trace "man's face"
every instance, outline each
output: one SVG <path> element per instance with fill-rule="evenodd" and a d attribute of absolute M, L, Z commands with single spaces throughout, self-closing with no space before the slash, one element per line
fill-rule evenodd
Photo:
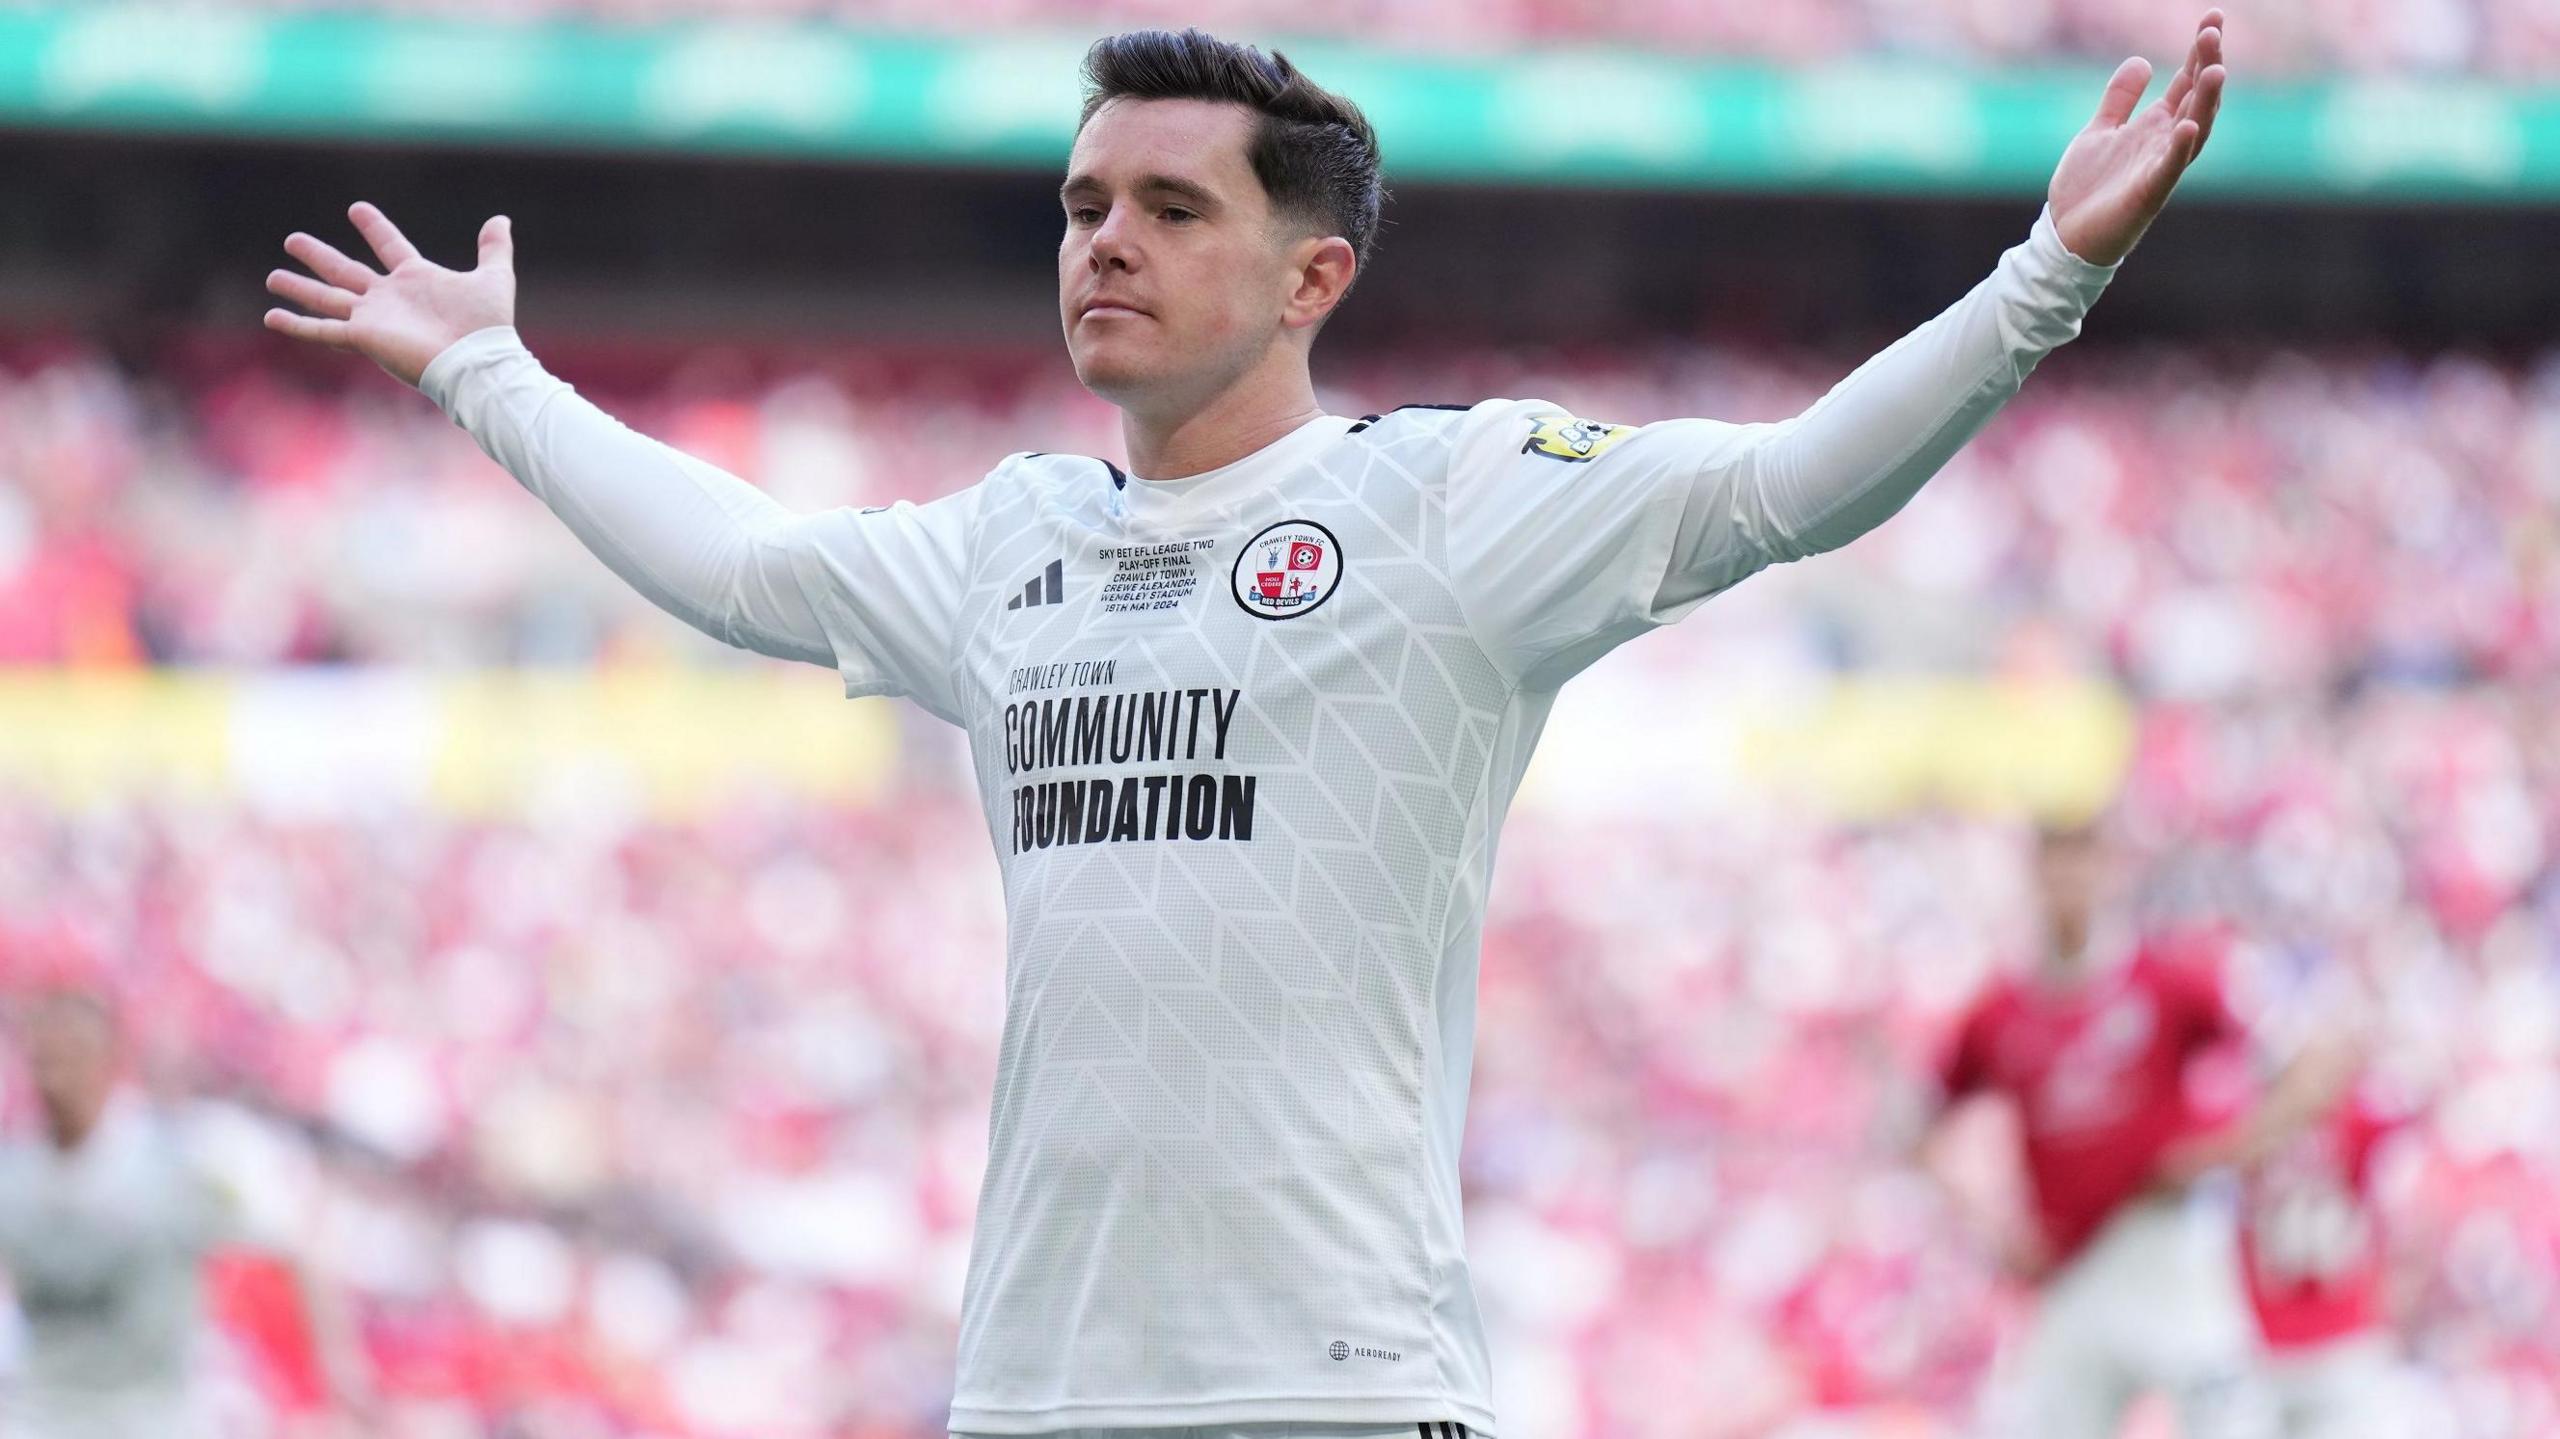
<path fill-rule="evenodd" d="M 97 1003 L 78 995 L 54 994 L 38 997 L 23 1014 L 23 1035 L 32 1077 L 38 1096 L 48 1109 L 60 1113 L 83 1114 L 95 1108 L 115 1082 L 115 1050 L 112 1024 Z"/>
<path fill-rule="evenodd" d="M 1059 295 L 1064 333 L 1079 379 L 1094 393 L 1126 408 L 1177 412 L 1218 394 L 1265 355 L 1283 326 L 1282 313 L 1299 280 L 1294 238 L 1275 225 L 1267 195 L 1246 158 L 1255 118 L 1242 106 L 1205 101 L 1120 99 L 1105 104 L 1077 136 L 1061 197 L 1066 225 L 1059 252 Z"/>
<path fill-rule="evenodd" d="M 2037 881 L 2045 904 L 2053 959 L 2069 965 L 2078 963 L 2103 894 L 2106 877 L 2106 855 L 2093 829 L 2048 830 L 2039 835 L 2036 850 Z"/>

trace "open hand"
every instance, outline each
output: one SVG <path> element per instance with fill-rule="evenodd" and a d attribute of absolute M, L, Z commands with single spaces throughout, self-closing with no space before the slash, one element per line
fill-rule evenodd
<path fill-rule="evenodd" d="M 281 269 L 269 273 L 267 288 L 310 314 L 277 308 L 265 312 L 265 326 L 289 336 L 365 355 L 404 383 L 415 387 L 428 363 L 447 346 L 477 329 L 514 324 L 515 292 L 511 222 L 503 215 L 486 220 L 478 236 L 478 264 L 465 272 L 428 262 L 376 206 L 358 201 L 348 214 L 384 269 L 376 271 L 312 236 L 297 231 L 285 240 L 285 251 L 308 266 L 320 279 Z"/>
<path fill-rule="evenodd" d="M 2158 101 L 2136 110 L 2153 74 L 2149 63 L 2138 57 L 2126 60 L 2111 78 L 2095 116 L 2067 149 L 2053 177 L 2047 199 L 2064 246 L 2087 262 L 2108 266 L 2122 260 L 2161 211 L 2184 172 L 2208 142 L 2220 105 L 2226 74 L 2222 62 L 2223 12 L 2215 8 L 2202 17 L 2185 63 Z"/>

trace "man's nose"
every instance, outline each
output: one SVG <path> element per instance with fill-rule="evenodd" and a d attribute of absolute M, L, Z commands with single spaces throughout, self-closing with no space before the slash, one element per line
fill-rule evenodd
<path fill-rule="evenodd" d="M 1130 235 L 1128 209 L 1115 205 L 1096 228 L 1088 252 L 1089 262 L 1097 272 L 1107 267 L 1126 271 L 1136 268 L 1137 254 Z"/>

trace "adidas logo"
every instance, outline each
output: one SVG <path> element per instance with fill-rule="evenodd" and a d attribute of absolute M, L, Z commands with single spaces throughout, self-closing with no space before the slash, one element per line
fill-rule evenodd
<path fill-rule="evenodd" d="M 1010 611 L 1063 603 L 1063 559 L 1052 561 L 1041 574 L 1026 582 L 1023 593 L 1008 600 L 1006 609 Z"/>

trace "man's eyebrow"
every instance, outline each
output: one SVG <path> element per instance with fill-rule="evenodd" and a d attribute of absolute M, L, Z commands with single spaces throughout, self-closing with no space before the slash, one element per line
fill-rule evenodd
<path fill-rule="evenodd" d="M 1215 209 L 1222 203 L 1213 191 L 1196 182 L 1165 174 L 1149 174 L 1139 178 L 1134 189 L 1141 193 L 1169 194 L 1178 197 L 1203 210 Z M 1078 174 L 1070 177 L 1061 188 L 1060 195 L 1064 199 L 1107 192 L 1108 186 L 1091 174 Z"/>
<path fill-rule="evenodd" d="M 1219 206 L 1219 197 L 1207 187 L 1192 181 L 1162 174 L 1152 174 L 1142 177 L 1137 188 L 1142 192 L 1168 193 L 1186 199 L 1203 210 Z"/>

